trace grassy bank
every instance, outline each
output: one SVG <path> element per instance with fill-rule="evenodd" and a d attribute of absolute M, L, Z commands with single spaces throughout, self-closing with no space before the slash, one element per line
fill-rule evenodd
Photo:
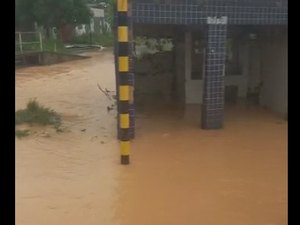
<path fill-rule="evenodd" d="M 62 130 L 60 129 L 61 123 L 61 118 L 59 114 L 52 109 L 45 107 L 40 104 L 35 100 L 30 100 L 27 104 L 25 109 L 23 109 L 16 111 L 15 116 L 15 124 L 17 125 L 26 124 L 35 125 L 33 124 L 46 126 L 47 125 L 51 125 L 55 128 L 58 133 Z M 24 137 L 29 135 L 31 131 L 27 130 L 16 130 L 15 134 L 16 134 L 17 137 Z"/>
<path fill-rule="evenodd" d="M 71 43 L 72 44 L 87 44 L 100 45 L 105 47 L 109 47 L 113 46 L 114 42 L 114 38 L 112 33 L 108 33 L 106 34 L 84 34 L 80 36 L 74 37 L 74 38 Z"/>

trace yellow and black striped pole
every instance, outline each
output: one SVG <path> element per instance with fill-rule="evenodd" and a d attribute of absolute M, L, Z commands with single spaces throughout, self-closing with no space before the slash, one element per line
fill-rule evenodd
<path fill-rule="evenodd" d="M 117 55 L 118 75 L 118 104 L 119 128 L 119 136 L 120 142 L 121 160 L 121 164 L 129 164 L 130 146 L 129 132 L 130 124 L 129 107 L 131 94 L 130 93 L 131 87 L 130 89 L 129 66 L 129 42 L 128 19 L 128 0 L 117 0 L 117 27 L 118 49 Z"/>

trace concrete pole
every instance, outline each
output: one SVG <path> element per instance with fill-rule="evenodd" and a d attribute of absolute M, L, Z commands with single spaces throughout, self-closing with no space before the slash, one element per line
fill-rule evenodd
<path fill-rule="evenodd" d="M 129 108 L 130 122 L 130 138 L 133 139 L 135 138 L 135 114 L 134 95 L 134 89 L 135 77 L 133 72 L 134 70 L 134 54 L 133 56 L 134 49 L 134 45 L 133 38 L 134 40 L 133 28 L 132 19 L 131 21 L 132 15 L 132 1 L 130 0 L 128 2 L 128 19 L 129 19 L 128 23 L 128 27 L 129 51 L 129 72 L 130 78 L 129 76 L 130 84 L 130 104 Z"/>
<path fill-rule="evenodd" d="M 22 40 L 21 32 L 18 33 L 19 39 L 19 46 L 21 54 L 23 53 Z"/>
<path fill-rule="evenodd" d="M 227 26 L 227 17 L 224 16 L 219 18 L 215 17 L 207 17 L 207 43 L 205 55 L 206 59 L 205 71 L 204 88 L 203 100 L 201 117 L 202 129 L 218 129 L 223 128 L 224 116 L 224 74 L 225 64 L 226 48 Z"/>
<path fill-rule="evenodd" d="M 39 32 L 39 36 L 40 46 L 40 50 L 43 51 L 43 43 L 42 36 L 41 32 Z"/>
<path fill-rule="evenodd" d="M 118 115 L 119 119 L 120 143 L 121 161 L 121 164 L 125 165 L 129 164 L 130 146 L 130 134 L 129 136 L 130 128 L 130 118 L 129 111 L 131 99 L 130 98 L 130 90 L 129 61 L 129 40 L 128 17 L 128 0 L 117 0 L 117 15 L 118 25 L 117 29 L 118 45 L 118 50 L 117 55 L 118 59 L 118 69 L 117 73 L 118 79 L 118 94 L 119 92 L 118 101 Z"/>

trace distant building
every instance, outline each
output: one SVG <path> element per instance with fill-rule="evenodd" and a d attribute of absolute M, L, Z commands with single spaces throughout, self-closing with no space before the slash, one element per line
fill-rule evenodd
<path fill-rule="evenodd" d="M 75 27 L 75 35 L 78 36 L 91 32 L 93 33 L 97 33 L 102 34 L 107 32 L 111 32 L 111 28 L 109 23 L 107 21 L 105 15 L 105 8 L 107 7 L 105 3 L 101 3 L 97 4 L 88 4 L 88 5 L 90 9 L 93 13 L 93 17 L 91 20 L 90 24 L 85 24 L 79 25 Z"/>

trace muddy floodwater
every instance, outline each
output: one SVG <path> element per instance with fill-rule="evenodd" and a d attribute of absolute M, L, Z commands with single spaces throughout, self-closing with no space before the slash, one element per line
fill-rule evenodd
<path fill-rule="evenodd" d="M 131 162 L 129 166 L 119 165 L 119 150 L 116 138 L 116 111 L 106 109 L 114 103 L 98 90 L 97 83 L 114 94 L 115 86 L 113 56 L 111 50 L 90 54 L 92 58 L 48 66 L 29 67 L 16 70 L 16 109 L 24 108 L 29 99 L 36 98 L 38 102 L 61 113 L 65 131 L 57 134 L 53 129 L 42 127 L 26 127 L 33 131 L 30 136 L 20 139 L 16 138 L 16 225 L 287 225 L 287 121 L 266 109 L 240 106 L 226 108 L 224 129 L 206 131 L 199 128 L 200 111 L 198 106 L 188 106 L 184 116 L 166 107 L 153 111 L 149 110 L 136 116 L 136 137 L 132 143 Z"/>

